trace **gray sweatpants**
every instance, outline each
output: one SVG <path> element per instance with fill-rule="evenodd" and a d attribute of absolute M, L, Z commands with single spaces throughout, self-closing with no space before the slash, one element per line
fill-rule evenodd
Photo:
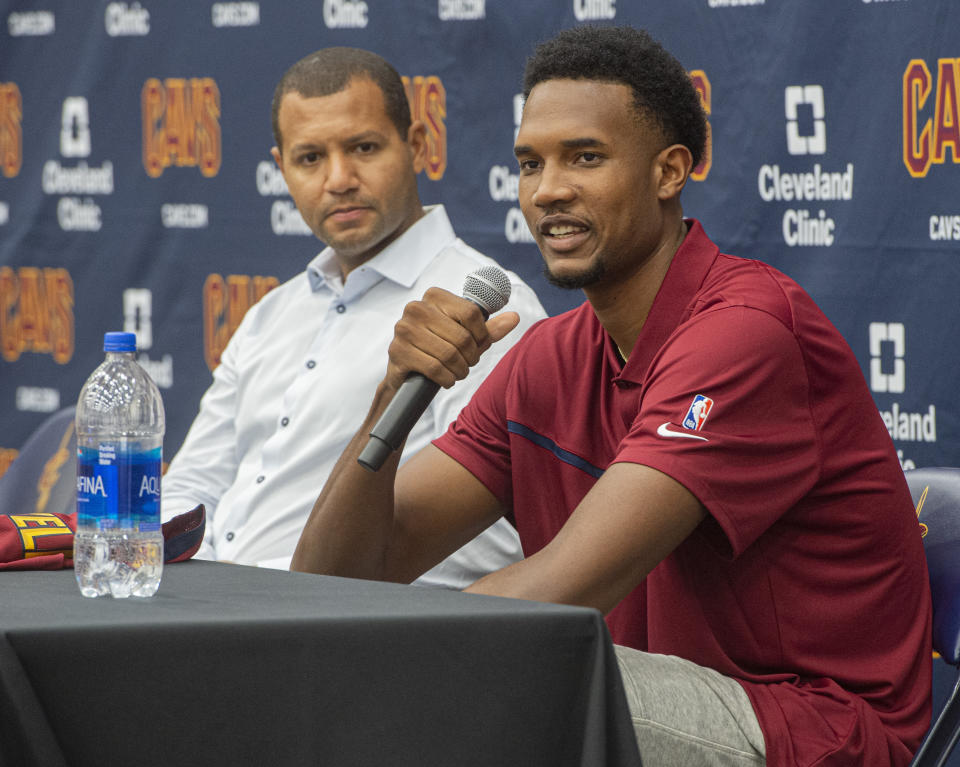
<path fill-rule="evenodd" d="M 615 649 L 642 761 L 645 767 L 755 767 L 766 764 L 764 738 L 749 699 L 740 684 L 716 671 L 677 657 L 643 652 L 617 645 Z"/>

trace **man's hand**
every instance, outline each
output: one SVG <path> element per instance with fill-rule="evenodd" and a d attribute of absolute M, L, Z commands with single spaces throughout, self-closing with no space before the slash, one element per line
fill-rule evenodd
<path fill-rule="evenodd" d="M 514 312 L 504 312 L 484 321 L 483 314 L 478 306 L 472 302 L 440 288 L 429 288 L 421 300 L 408 303 L 402 316 L 395 326 L 395 336 L 389 348 L 389 361 L 385 385 L 394 390 L 398 389 L 409 372 L 418 372 L 445 388 L 451 387 L 456 381 L 466 377 L 470 368 L 491 345 L 506 336 L 519 322 L 519 316 Z"/>

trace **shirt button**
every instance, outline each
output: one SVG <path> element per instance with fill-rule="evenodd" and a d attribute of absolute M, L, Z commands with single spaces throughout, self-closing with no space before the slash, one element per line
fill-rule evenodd
<path fill-rule="evenodd" d="M 308 360 L 306 363 L 306 367 L 309 369 L 313 369 L 316 365 L 316 361 L 314 360 Z"/>
<path fill-rule="evenodd" d="M 281 420 L 281 426 L 286 427 L 289 423 L 289 418 L 284 416 Z"/>
<path fill-rule="evenodd" d="M 232 541 L 236 535 L 232 532 L 228 532 L 225 537 L 228 542 Z"/>
<path fill-rule="evenodd" d="M 342 304 L 338 304 L 336 308 L 337 312 L 342 314 L 346 311 L 346 307 Z"/>
<path fill-rule="evenodd" d="M 261 483 L 265 480 L 265 476 L 263 475 L 261 475 L 256 478 L 256 483 L 260 484 Z"/>

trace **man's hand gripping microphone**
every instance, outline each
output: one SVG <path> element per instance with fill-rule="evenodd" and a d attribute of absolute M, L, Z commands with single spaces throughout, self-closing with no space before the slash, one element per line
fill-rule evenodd
<path fill-rule="evenodd" d="M 368 441 L 357 460 L 360 464 L 371 471 L 379 470 L 390 454 L 401 446 L 412 428 L 427 408 L 439 389 L 439 385 L 419 373 L 409 373 L 370 433 Z M 511 285 L 506 274 L 497 267 L 485 266 L 468 275 L 464 283 L 462 296 L 479 306 L 485 319 L 505 306 L 510 297 Z"/>

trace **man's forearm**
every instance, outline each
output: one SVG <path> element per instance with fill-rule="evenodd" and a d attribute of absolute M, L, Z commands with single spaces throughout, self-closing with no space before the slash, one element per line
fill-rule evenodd
<path fill-rule="evenodd" d="M 291 564 L 292 570 L 371 579 L 383 579 L 385 557 L 393 529 L 394 483 L 401 450 L 394 451 L 379 471 L 372 472 L 359 465 L 357 460 L 368 439 L 369 432 L 395 393 L 381 383 L 366 419 L 337 462 L 314 506 L 298 542 Z"/>

